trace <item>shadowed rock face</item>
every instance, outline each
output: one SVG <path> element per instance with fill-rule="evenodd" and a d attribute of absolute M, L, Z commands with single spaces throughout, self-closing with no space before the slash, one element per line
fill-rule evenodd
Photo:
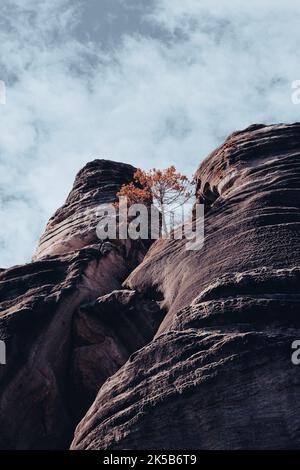
<path fill-rule="evenodd" d="M 102 160 L 96 160 L 87 165 L 77 176 L 73 189 L 63 207 L 59 209 L 50 221 L 42 238 L 33 263 L 15 267 L 0 272 L 0 339 L 5 340 L 7 348 L 7 364 L 0 367 L 0 448 L 5 449 L 51 449 L 68 447 L 75 426 L 92 401 L 103 382 L 127 360 L 132 351 L 144 346 L 154 335 L 161 321 L 160 310 L 157 303 L 141 299 L 134 293 L 116 295 L 114 308 L 105 295 L 121 288 L 122 282 L 144 257 L 147 249 L 141 241 L 122 240 L 102 241 L 98 239 L 95 232 L 97 221 L 93 210 L 100 203 L 112 202 L 121 185 L 132 179 L 134 168 L 128 165 Z M 128 338 L 124 337 L 124 322 L 128 327 Z M 115 307 L 118 299 L 120 307 L 118 312 Z M 78 391 L 84 395 L 78 398 Z"/>
<path fill-rule="evenodd" d="M 257 125 L 233 134 L 202 163 L 196 174 L 198 199 L 205 204 L 205 240 L 203 248 L 197 252 L 185 250 L 185 240 L 158 241 L 150 249 L 144 260 L 125 281 L 124 286 L 138 292 L 143 297 L 153 296 L 162 299 L 161 304 L 168 312 L 155 338 L 132 356 L 120 369 L 103 384 L 93 404 L 77 428 L 71 449 L 300 449 L 300 377 L 298 369 L 291 361 L 291 343 L 300 337 L 300 124 L 267 126 Z"/>
<path fill-rule="evenodd" d="M 91 162 L 79 172 L 67 201 L 49 221 L 32 263 L 0 271 L 0 336 L 7 344 L 7 364 L 0 367 L 0 448 L 5 449 L 67 449 L 73 437 L 72 449 L 200 449 L 299 448 L 300 374 L 291 361 L 291 343 L 300 338 L 299 304 L 300 296 L 300 124 L 269 126 L 257 125 L 233 134 L 202 163 L 196 174 L 198 200 L 205 204 L 205 241 L 201 251 L 187 251 L 184 240 L 157 241 L 149 250 L 143 241 L 120 240 L 102 241 L 96 237 L 97 205 L 113 202 L 120 185 L 132 180 L 134 168 L 128 165 L 102 160 Z"/>
<path fill-rule="evenodd" d="M 73 353 L 71 360 L 71 378 L 70 385 L 73 414 L 78 422 L 92 403 L 101 385 L 123 365 L 132 354 L 152 340 L 164 316 L 157 302 L 144 298 L 135 291 L 127 290 L 117 290 L 105 296 L 100 297 L 94 302 L 84 305 L 79 309 L 74 317 Z"/>

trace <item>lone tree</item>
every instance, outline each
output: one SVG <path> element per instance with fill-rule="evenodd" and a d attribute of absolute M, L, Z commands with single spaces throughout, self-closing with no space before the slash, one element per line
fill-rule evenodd
<path fill-rule="evenodd" d="M 192 197 L 193 193 L 191 189 L 194 182 L 189 180 L 187 176 L 182 175 L 173 165 L 163 170 L 154 168 L 147 172 L 139 169 L 134 173 L 134 182 L 122 186 L 120 190 L 117 194 L 118 197 L 127 197 L 127 203 L 130 205 L 151 200 L 153 204 L 157 207 L 161 215 L 163 232 L 166 237 L 168 233 L 167 222 L 167 215 L 170 215 L 171 228 L 174 228 L 174 219 L 176 211 L 181 207 Z"/>

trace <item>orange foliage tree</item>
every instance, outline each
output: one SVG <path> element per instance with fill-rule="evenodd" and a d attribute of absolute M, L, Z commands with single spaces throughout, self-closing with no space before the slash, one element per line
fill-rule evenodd
<path fill-rule="evenodd" d="M 166 218 L 167 214 L 172 215 L 174 221 L 174 214 L 177 209 L 189 200 L 192 196 L 191 186 L 195 183 L 176 170 L 173 165 L 163 170 L 154 168 L 149 171 L 137 170 L 134 175 L 134 182 L 122 186 L 120 190 L 117 194 L 118 197 L 127 197 L 127 201 L 129 205 L 152 200 L 151 201 L 158 209 L 161 214 L 163 231 L 166 236 L 168 232 Z"/>

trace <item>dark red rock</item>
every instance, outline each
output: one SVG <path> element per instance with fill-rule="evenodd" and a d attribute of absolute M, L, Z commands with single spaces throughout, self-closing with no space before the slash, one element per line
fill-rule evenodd
<path fill-rule="evenodd" d="M 199 201 L 205 204 L 205 243 L 200 251 L 187 251 L 185 240 L 157 241 L 144 258 L 150 243 L 127 240 L 98 241 L 95 231 L 97 222 L 96 209 L 99 204 L 113 201 L 121 184 L 131 180 L 134 170 L 132 166 L 101 160 L 92 161 L 78 174 L 72 191 L 63 207 L 50 219 L 32 263 L 0 271 L 0 337 L 7 343 L 7 365 L 0 367 L 0 448 L 5 449 L 60 449 L 69 445 L 79 418 L 83 417 L 75 432 L 71 449 L 299 449 L 300 374 L 291 361 L 291 343 L 300 338 L 299 320 L 300 282 L 300 124 L 267 126 L 257 125 L 231 135 L 224 144 L 207 158 L 197 171 L 197 189 Z"/>
<path fill-rule="evenodd" d="M 202 250 L 190 252 L 185 249 L 185 240 L 158 241 L 151 248 L 144 260 L 127 279 L 124 286 L 137 291 L 143 296 L 161 299 L 167 314 L 155 338 L 147 345 L 135 353 L 117 373 L 104 383 L 90 409 L 77 428 L 71 449 L 299 449 L 300 371 L 291 361 L 291 343 L 300 338 L 299 306 L 300 302 L 300 124 L 267 126 L 257 125 L 233 134 L 203 162 L 197 172 L 198 200 L 206 204 L 205 241 Z"/>
<path fill-rule="evenodd" d="M 5 449 L 51 449 L 67 447 L 71 439 L 76 420 L 84 411 L 80 402 L 81 410 L 72 410 L 70 404 L 75 399 L 77 383 L 88 394 L 81 402 L 89 404 L 103 380 L 103 364 L 94 362 L 104 353 L 109 354 L 109 347 L 105 343 L 105 348 L 93 337 L 94 359 L 90 353 L 81 362 L 82 350 L 78 341 L 83 333 L 79 320 L 82 316 L 82 306 L 94 301 L 99 297 L 121 288 L 121 283 L 142 259 L 147 249 L 143 241 L 120 240 L 102 241 L 96 237 L 96 220 L 94 208 L 100 204 L 114 201 L 116 193 L 122 184 L 131 180 L 134 170 L 131 166 L 97 159 L 85 167 L 77 176 L 73 189 L 64 205 L 50 220 L 41 241 L 33 263 L 8 269 L 0 273 L 0 339 L 5 340 L 7 347 L 7 364 L 0 367 L 0 448 Z M 143 329 L 138 337 L 133 340 L 134 345 L 141 348 L 154 334 L 155 327 L 145 316 L 146 303 L 142 301 L 143 308 L 136 316 L 128 314 L 128 320 L 133 332 L 135 319 Z M 129 345 L 118 362 L 113 364 L 111 374 L 128 359 L 133 346 Z M 95 333 L 106 328 L 107 319 L 99 314 L 99 322 L 94 318 Z M 113 333 L 119 342 L 123 333 L 116 323 Z M 87 383 L 83 383 L 82 368 L 85 364 L 84 381 L 87 376 Z M 101 299 L 92 305 L 104 303 Z M 112 312 L 109 305 L 108 315 Z M 120 311 L 119 321 L 123 315 Z"/>
<path fill-rule="evenodd" d="M 132 354 L 152 340 L 164 316 L 157 302 L 144 298 L 134 291 L 126 290 L 118 290 L 99 298 L 94 302 L 80 306 L 73 319 L 73 351 L 71 361 L 70 395 L 72 404 L 73 414 L 78 421 L 83 415 L 92 403 L 99 389 L 107 379 L 117 371 L 127 360 Z"/>

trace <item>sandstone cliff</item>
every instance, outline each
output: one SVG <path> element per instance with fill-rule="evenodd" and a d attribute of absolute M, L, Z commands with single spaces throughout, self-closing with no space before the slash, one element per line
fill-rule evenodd
<path fill-rule="evenodd" d="M 115 296 L 112 291 L 120 289 L 123 281 L 138 263 L 142 261 L 147 249 L 143 241 L 120 240 L 102 241 L 96 237 L 96 207 L 101 203 L 113 202 L 121 184 L 131 181 L 135 169 L 131 166 L 103 160 L 95 160 L 84 167 L 77 176 L 72 190 L 65 204 L 50 220 L 31 264 L 11 268 L 0 273 L 0 339 L 5 340 L 7 348 L 7 364 L 0 369 L 0 447 L 4 449 L 30 449 L 65 448 L 69 445 L 75 425 L 91 403 L 102 383 L 126 361 L 132 352 L 146 344 L 153 336 L 161 320 L 160 309 L 151 301 L 141 300 L 139 312 L 134 311 L 138 296 L 124 291 Z M 123 308 L 114 310 L 114 296 Z M 99 299 L 99 297 L 110 293 L 108 298 Z M 106 311 L 102 307 L 104 302 L 107 306 Z"/>
<path fill-rule="evenodd" d="M 298 317 L 300 269 L 300 124 L 267 126 L 257 125 L 233 134 L 201 164 L 197 172 L 197 197 L 205 206 L 205 243 L 200 251 L 185 250 L 185 240 L 158 240 L 150 249 L 141 241 L 121 241 L 101 242 L 95 235 L 95 206 L 102 202 L 111 202 L 121 184 L 132 179 L 133 167 L 101 160 L 90 163 L 80 172 L 65 205 L 50 220 L 32 263 L 0 272 L 1 336 L 8 344 L 8 365 L 1 368 L 0 428 L 2 448 L 66 448 L 73 437 L 71 449 L 199 449 L 300 448 L 299 421 L 300 397 L 300 376 L 297 367 L 291 363 L 291 343 L 300 338 Z"/>
<path fill-rule="evenodd" d="M 160 298 L 168 312 L 154 340 L 130 358 L 124 366 L 102 386 L 94 403 L 76 430 L 72 449 L 106 448 L 119 449 L 200 449 L 299 448 L 300 372 L 291 362 L 291 343 L 299 337 L 300 264 L 300 124 L 286 126 L 254 126 L 230 136 L 225 143 L 203 162 L 197 172 L 199 200 L 206 204 L 205 241 L 203 248 L 197 252 L 185 251 L 185 241 L 159 241 L 153 245 L 146 257 L 125 282 L 126 288 L 134 289 L 147 296 L 154 292 L 156 298 Z"/>

